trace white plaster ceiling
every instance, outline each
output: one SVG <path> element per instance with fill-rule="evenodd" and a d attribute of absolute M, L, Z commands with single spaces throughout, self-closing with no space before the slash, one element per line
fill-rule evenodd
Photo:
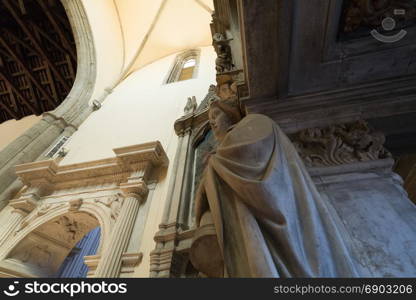
<path fill-rule="evenodd" d="M 212 0 L 114 0 L 118 15 L 123 36 L 124 46 L 124 77 L 146 65 L 168 55 L 188 49 L 204 46 L 208 46 L 212 44 L 210 29 L 211 15 L 213 8 Z"/>

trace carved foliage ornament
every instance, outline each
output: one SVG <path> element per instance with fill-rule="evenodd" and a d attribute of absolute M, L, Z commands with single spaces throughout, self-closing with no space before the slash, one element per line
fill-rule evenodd
<path fill-rule="evenodd" d="M 375 132 L 370 129 L 365 121 L 356 121 L 358 122 L 336 125 L 326 128 L 311 128 L 303 130 L 293 135 L 291 139 L 307 167 L 318 167 L 338 165 L 381 159 L 392 156 L 383 146 L 385 139 L 384 135 L 379 132 Z"/>

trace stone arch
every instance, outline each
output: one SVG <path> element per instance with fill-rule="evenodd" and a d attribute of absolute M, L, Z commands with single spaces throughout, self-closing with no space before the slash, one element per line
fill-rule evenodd
<path fill-rule="evenodd" d="M 101 230 L 100 244 L 97 253 L 100 253 L 108 239 L 111 223 L 111 215 L 97 203 L 83 203 L 76 209 L 71 208 L 71 203 L 68 208 L 67 202 L 59 203 L 42 205 L 30 215 L 26 219 L 30 224 L 25 225 L 25 219 L 16 233 L 3 248 L 0 264 L 0 275 L 6 276 L 27 277 L 50 277 L 54 276 L 64 260 L 73 247 L 89 232 L 95 227 L 100 226 Z"/>
<path fill-rule="evenodd" d="M 96 51 L 92 32 L 85 9 L 81 0 L 61 0 L 69 19 L 76 44 L 77 58 L 77 71 L 75 81 L 72 88 L 66 98 L 55 110 L 43 114 L 43 118 L 34 125 L 22 135 L 13 141 L 0 152 L 0 209 L 6 206 L 8 202 L 23 186 L 21 182 L 16 180 L 16 175 L 13 169 L 15 165 L 46 158 L 41 156 L 47 149 L 63 136 L 70 136 L 76 131 L 78 127 L 89 115 L 94 110 L 89 106 L 89 102 L 94 90 L 97 73 Z"/>
<path fill-rule="evenodd" d="M 72 28 L 73 33 L 76 44 L 77 56 L 77 72 L 74 84 L 66 99 L 53 111 L 53 115 L 58 118 L 62 118 L 66 122 L 76 126 L 80 125 L 85 118 L 91 113 L 92 109 L 83 112 L 88 107 L 90 98 L 93 92 L 97 73 L 96 54 L 93 36 L 86 12 L 81 0 L 60 0 L 65 9 Z"/>

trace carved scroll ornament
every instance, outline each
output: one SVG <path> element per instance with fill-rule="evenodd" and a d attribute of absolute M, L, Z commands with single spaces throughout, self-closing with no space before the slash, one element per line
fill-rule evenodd
<path fill-rule="evenodd" d="M 384 135 L 379 132 L 375 132 L 370 129 L 365 121 L 359 121 L 352 123 L 336 125 L 326 128 L 311 128 L 300 131 L 291 137 L 292 141 L 307 167 L 320 167 L 347 164 L 357 162 L 375 160 L 390 157 L 391 155 L 383 146 L 385 139 Z"/>

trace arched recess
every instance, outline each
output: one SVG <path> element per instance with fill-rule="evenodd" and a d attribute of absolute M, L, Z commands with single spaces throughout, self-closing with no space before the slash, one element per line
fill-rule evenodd
<path fill-rule="evenodd" d="M 68 210 L 66 203 L 56 204 L 43 215 L 41 209 L 31 216 L 20 227 L 14 237 L 9 240 L 7 244 L 3 245 L 1 251 L 3 253 L 0 259 L 0 277 L 54 277 L 64 260 L 75 245 L 90 231 L 98 226 L 101 228 L 101 233 L 100 242 L 97 253 L 100 253 L 108 239 L 111 223 L 111 217 L 101 206 L 91 203 L 85 203 L 77 210 Z"/>
<path fill-rule="evenodd" d="M 76 131 L 78 127 L 89 115 L 93 110 L 88 104 L 93 92 L 96 79 L 97 70 L 96 55 L 93 36 L 86 12 L 83 5 L 82 0 L 61 0 L 65 9 L 73 31 L 77 52 L 77 72 L 74 84 L 66 99 L 53 111 L 44 113 L 42 119 L 23 134 L 3 149 L 0 153 L 0 209 L 7 205 L 7 201 L 12 198 L 23 185 L 17 178 L 13 168 L 16 165 L 34 161 L 44 159 L 43 155 L 47 149 L 63 136 L 69 137 Z"/>

